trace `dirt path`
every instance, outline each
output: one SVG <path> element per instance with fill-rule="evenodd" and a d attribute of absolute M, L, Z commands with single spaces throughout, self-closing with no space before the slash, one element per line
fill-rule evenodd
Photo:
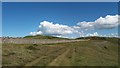
<path fill-rule="evenodd" d="M 33 61 L 29 63 L 24 65 L 25 66 L 32 66 L 36 64 L 42 59 L 46 57 L 47 56 L 43 56 L 39 58 L 38 58 Z M 27 67 L 22 67 L 25 68 Z"/>
<path fill-rule="evenodd" d="M 61 62 L 59 61 L 64 60 L 64 58 L 66 55 L 70 50 L 71 49 L 67 49 L 65 52 L 59 55 L 54 59 L 52 59 L 54 60 L 49 63 L 48 62 L 48 66 L 55 66 L 59 65 L 58 61 Z M 36 59 L 29 63 L 25 64 L 23 68 L 27 68 L 25 67 L 30 68 L 30 66 L 33 66 L 37 64 L 43 59 L 48 57 L 49 59 L 49 56 L 43 56 L 41 57 L 40 57 Z"/>
<path fill-rule="evenodd" d="M 59 66 L 65 59 L 67 54 L 69 53 L 70 49 L 67 49 L 64 53 L 60 55 L 56 58 L 50 63 L 49 62 L 48 66 Z M 68 64 L 66 60 L 64 63 L 64 64 Z"/>
<path fill-rule="evenodd" d="M 33 60 L 30 62 L 24 65 L 23 68 L 26 68 L 27 67 L 27 68 L 30 68 L 30 66 L 34 66 L 38 64 L 41 63 L 41 60 L 43 63 L 47 61 L 43 60 L 46 59 L 47 60 L 47 59 L 49 60 L 51 57 L 55 57 L 55 58 L 57 57 L 60 55 L 65 51 L 65 48 L 62 48 L 49 52 L 49 51 L 47 53 L 49 53 L 48 55 L 45 56 L 41 56 L 41 57 L 37 58 L 35 60 Z M 54 59 L 51 59 L 51 61 L 50 62 L 48 61 L 47 64 L 50 63 L 52 60 L 54 60 Z M 54 53 L 53 55 L 52 53 Z M 43 61 L 44 61 L 44 62 Z"/>

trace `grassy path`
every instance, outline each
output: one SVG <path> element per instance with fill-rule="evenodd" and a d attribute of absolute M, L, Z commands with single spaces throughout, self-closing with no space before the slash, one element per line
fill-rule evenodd
<path fill-rule="evenodd" d="M 23 65 L 26 66 L 32 66 L 38 63 L 40 60 L 45 58 L 47 56 L 44 56 L 40 57 L 27 64 Z M 23 66 L 23 68 L 24 68 L 24 67 Z"/>
<path fill-rule="evenodd" d="M 38 66 L 44 66 L 40 64 L 44 64 L 45 63 L 48 64 L 51 63 L 52 60 L 53 60 L 64 52 L 66 48 L 57 49 L 56 51 L 48 52 L 49 54 L 45 56 L 41 56 L 41 57 L 35 59 L 36 59 L 24 65 L 24 67 L 23 68 L 26 68 L 26 65 L 27 67 L 30 68 L 30 66 L 35 66 L 38 65 Z M 54 57 L 54 58 L 50 59 L 50 57 Z M 54 53 L 53 55 L 52 53 Z M 41 63 L 42 61 L 43 63 Z M 45 60 L 46 59 L 46 60 Z M 48 59 L 48 60 L 47 59 Z M 47 63 L 46 63 L 47 62 Z M 29 66 L 29 67 L 28 67 Z"/>
<path fill-rule="evenodd" d="M 66 59 L 66 55 L 70 52 L 70 49 L 67 49 L 64 53 L 60 55 L 56 58 L 50 63 L 49 62 L 48 66 L 59 66 L 59 64 L 60 64 Z M 68 64 L 66 60 L 65 62 L 63 63 L 67 65 Z"/>
<path fill-rule="evenodd" d="M 49 63 L 48 62 L 48 66 L 59 66 L 59 65 L 65 58 L 67 54 L 68 52 L 69 54 L 70 49 L 66 49 L 66 51 L 59 55 Z M 25 64 L 23 68 L 26 68 L 26 66 L 29 66 L 28 68 L 30 68 L 30 66 L 35 66 L 37 64 L 43 59 L 46 58 L 50 57 L 48 56 L 44 56 L 40 57 L 36 59 L 29 63 Z M 68 64 L 67 61 L 66 64 Z M 58 52 L 59 52 L 59 51 L 58 50 Z"/>

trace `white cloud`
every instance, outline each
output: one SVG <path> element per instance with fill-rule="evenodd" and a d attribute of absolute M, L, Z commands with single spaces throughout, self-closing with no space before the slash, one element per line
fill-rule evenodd
<path fill-rule="evenodd" d="M 84 31 L 88 30 L 103 29 L 111 29 L 117 27 L 120 23 L 118 23 L 118 15 L 108 15 L 105 17 L 101 17 L 96 20 L 93 22 L 87 22 L 85 21 L 77 23 L 77 25 L 73 26 L 70 27 L 70 26 L 59 24 L 55 24 L 52 22 L 46 21 L 40 22 L 39 29 L 37 32 L 30 32 L 31 35 L 47 35 L 59 37 L 70 38 L 84 37 L 87 36 L 107 36 L 109 35 L 99 35 L 97 32 L 91 33 L 86 34 Z M 109 36 L 115 36 L 113 34 Z"/>
<path fill-rule="evenodd" d="M 86 34 L 86 36 L 101 36 L 96 32 L 92 33 L 94 34 Z"/>
<path fill-rule="evenodd" d="M 84 22 L 86 21 L 78 23 L 77 24 L 81 30 L 82 29 L 87 30 L 94 29 L 94 27 L 95 23 L 93 22 Z M 77 26 L 77 28 L 78 28 L 78 27 Z"/>
<path fill-rule="evenodd" d="M 98 34 L 98 32 L 96 32 L 92 33 L 84 34 L 84 37 L 93 36 L 106 37 L 118 37 L 118 33 L 114 33 L 106 34 L 102 35 L 104 34 Z"/>
<path fill-rule="evenodd" d="M 98 18 L 98 19 L 93 22 L 87 22 L 83 21 L 85 22 L 80 22 L 77 24 L 80 28 L 81 29 L 87 30 L 96 29 L 109 29 L 117 27 L 120 23 L 118 23 L 118 15 L 107 15 L 107 16 L 103 18 L 103 17 Z"/>
<path fill-rule="evenodd" d="M 108 14 L 105 18 L 101 17 L 95 21 L 95 27 L 101 29 L 105 29 L 114 28 L 118 26 L 118 15 L 113 16 L 109 15 Z"/>
<path fill-rule="evenodd" d="M 37 34 L 44 35 L 50 35 L 58 37 L 68 37 L 68 35 L 71 39 L 73 35 L 79 35 L 80 32 L 79 32 L 73 28 L 66 25 L 54 24 L 52 22 L 44 21 L 40 23 L 39 27 L 39 31 L 35 32 L 32 32 L 29 34 L 34 35 L 39 35 Z"/>
<path fill-rule="evenodd" d="M 118 34 L 119 33 L 110 33 L 112 34 L 108 34 L 105 36 L 110 37 L 119 37 Z"/>
<path fill-rule="evenodd" d="M 43 33 L 40 31 L 36 32 L 30 32 L 31 35 L 39 35 Z"/>
<path fill-rule="evenodd" d="M 74 31 L 74 29 L 66 25 L 54 24 L 52 22 L 44 21 L 42 23 L 41 21 L 39 28 L 43 30 L 40 30 L 45 34 L 59 35 L 70 34 L 72 34 Z"/>

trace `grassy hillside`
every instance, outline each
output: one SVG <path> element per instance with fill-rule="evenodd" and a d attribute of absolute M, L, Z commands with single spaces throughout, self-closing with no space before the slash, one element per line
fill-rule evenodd
<path fill-rule="evenodd" d="M 105 37 L 93 36 L 88 36 L 90 37 L 85 37 L 75 38 L 78 39 L 84 39 L 97 40 L 103 40 L 111 42 L 116 44 L 120 44 L 120 42 L 118 42 L 120 39 L 120 38 L 112 37 Z"/>
<path fill-rule="evenodd" d="M 104 40 L 96 39 L 92 39 L 88 41 L 84 41 L 74 42 L 65 43 L 47 44 L 26 44 L 28 45 L 22 44 L 3 44 L 3 61 L 2 65 L 4 66 L 8 65 L 13 66 L 46 66 L 117 66 L 118 64 L 118 45 L 116 41 L 116 39 L 112 39 L 111 38 Z"/>
<path fill-rule="evenodd" d="M 38 39 L 68 39 L 66 38 L 62 38 L 50 36 L 38 35 L 34 36 L 26 36 L 23 38 L 27 38 Z"/>

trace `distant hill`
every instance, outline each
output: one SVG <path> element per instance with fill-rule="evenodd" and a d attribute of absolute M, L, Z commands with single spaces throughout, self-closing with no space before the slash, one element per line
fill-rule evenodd
<path fill-rule="evenodd" d="M 85 39 L 98 40 L 105 40 L 109 37 L 105 37 L 93 36 L 90 36 L 86 37 L 80 37 L 76 39 Z"/>
<path fill-rule="evenodd" d="M 66 39 L 68 38 L 63 38 L 50 36 L 38 35 L 34 36 L 26 36 L 22 38 L 27 38 L 40 39 Z"/>
<path fill-rule="evenodd" d="M 88 36 L 90 37 L 85 37 L 75 38 L 78 39 L 84 39 L 97 40 L 103 40 L 110 41 L 111 42 L 120 44 L 119 39 L 120 41 L 120 38 L 112 37 L 105 37 L 93 36 Z"/>

